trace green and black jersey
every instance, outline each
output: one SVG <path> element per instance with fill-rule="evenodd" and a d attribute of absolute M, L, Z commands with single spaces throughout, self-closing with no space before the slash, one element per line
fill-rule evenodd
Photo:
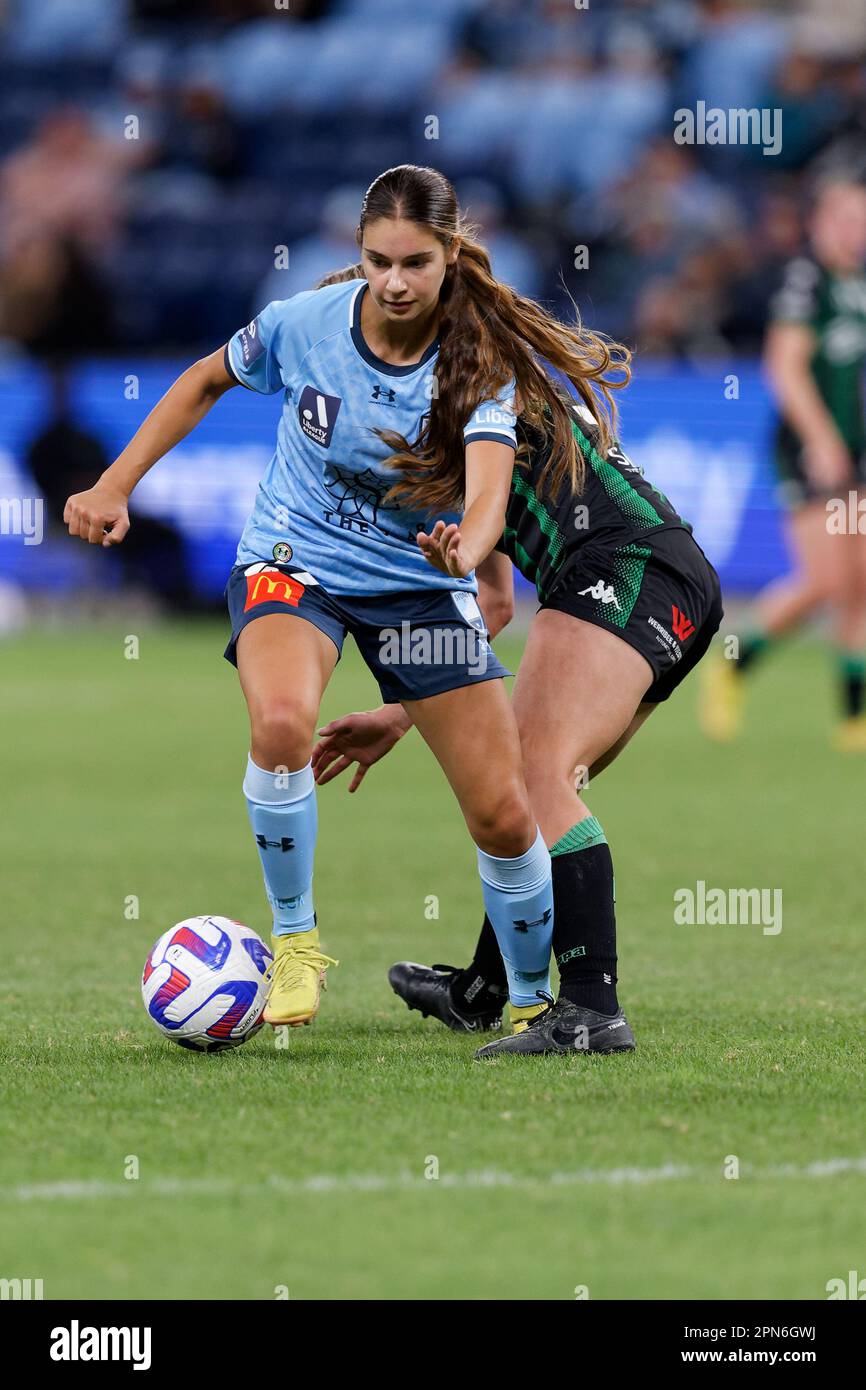
<path fill-rule="evenodd" d="M 866 427 L 863 380 L 866 363 L 866 274 L 839 275 L 808 258 L 799 258 L 788 264 L 781 287 L 770 302 L 771 322 L 797 324 L 811 329 L 816 343 L 810 366 L 819 393 L 855 460 L 866 454 Z M 803 445 L 797 433 L 784 419 L 779 419 L 776 432 L 777 460 L 784 475 L 797 474 Z"/>
<path fill-rule="evenodd" d="M 515 462 L 504 532 L 496 548 L 508 555 L 518 570 L 535 585 L 541 602 L 545 602 L 554 588 L 584 554 L 600 546 L 618 550 L 633 546 L 648 550 L 654 533 L 675 528 L 691 531 L 691 527 L 615 443 L 604 458 L 596 451 L 597 431 L 588 409 L 572 400 L 572 431 L 585 463 L 585 483 L 578 495 L 567 484 L 555 495 L 539 487 L 539 478 L 550 453 L 550 441 L 519 416 L 517 426 L 518 442 L 529 444 L 527 462 Z"/>

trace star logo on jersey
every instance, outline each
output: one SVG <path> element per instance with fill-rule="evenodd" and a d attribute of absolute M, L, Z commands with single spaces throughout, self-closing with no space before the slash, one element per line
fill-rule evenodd
<path fill-rule="evenodd" d="M 335 512 L 342 517 L 362 523 L 376 524 L 378 509 L 391 484 L 368 467 L 358 474 L 331 464 L 324 480 L 324 486 L 336 503 Z"/>
<path fill-rule="evenodd" d="M 342 403 L 340 398 L 322 393 L 313 386 L 305 386 L 298 401 L 298 418 L 300 426 L 305 435 L 323 448 L 329 448 L 339 409 Z"/>

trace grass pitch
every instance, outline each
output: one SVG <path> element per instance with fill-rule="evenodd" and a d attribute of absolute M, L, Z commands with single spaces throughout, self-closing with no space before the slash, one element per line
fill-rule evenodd
<path fill-rule="evenodd" d="M 639 1041 L 633 1056 L 472 1061 L 476 1043 L 408 1012 L 387 986 L 386 968 L 397 958 L 464 962 L 481 920 L 473 851 L 444 779 L 414 733 L 349 797 L 341 780 L 321 791 L 316 893 L 324 949 L 340 958 L 315 1026 L 290 1032 L 282 1049 L 270 1029 L 236 1052 L 200 1057 L 163 1040 L 143 1014 L 139 974 L 150 944 L 177 919 L 207 911 L 238 917 L 267 935 L 264 898 L 241 791 L 247 724 L 235 676 L 220 656 L 224 627 L 143 629 L 138 660 L 125 660 L 123 626 L 59 635 L 31 633 L 3 645 L 2 1086 L 0 1168 L 0 1277 L 43 1278 L 45 1298 L 543 1298 L 728 1298 L 824 1299 L 826 1281 L 863 1267 L 866 1177 L 864 1124 L 862 811 L 864 762 L 828 750 L 833 713 L 829 662 L 817 644 L 786 648 L 755 675 L 747 734 L 733 749 L 709 747 L 695 728 L 695 681 L 688 682 L 587 795 L 611 842 L 617 871 L 621 996 Z M 773 937 L 755 926 L 677 926 L 673 894 L 701 880 L 709 886 L 782 889 L 784 929 Z M 372 680 L 348 644 L 322 718 L 378 702 Z M 496 648 L 514 670 L 520 643 L 502 639 Z M 424 915 L 431 894 L 439 900 L 438 921 Z"/>

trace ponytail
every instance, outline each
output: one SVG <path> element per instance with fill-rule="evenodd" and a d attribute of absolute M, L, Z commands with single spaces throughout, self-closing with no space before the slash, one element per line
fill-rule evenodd
<path fill-rule="evenodd" d="M 333 271 L 320 278 L 313 288 L 317 290 L 333 284 L 342 283 L 355 279 L 365 279 L 362 263 L 358 263 L 339 270 Z"/>
<path fill-rule="evenodd" d="M 627 384 L 630 374 L 628 349 L 582 326 L 577 312 L 574 326 L 563 325 L 547 311 L 493 276 L 488 253 L 463 223 L 457 261 L 447 270 L 441 293 L 440 344 L 435 371 L 435 390 L 429 420 L 413 446 L 395 432 L 379 432 L 394 453 L 389 463 L 404 474 L 391 491 L 394 498 L 416 506 L 449 509 L 461 506 L 464 476 L 463 426 L 480 403 L 494 396 L 513 378 L 520 398 L 522 418 L 541 434 L 548 455 L 536 485 L 555 494 L 565 487 L 577 495 L 584 489 L 585 462 L 572 431 L 572 398 L 542 365 L 542 358 L 567 376 L 596 423 L 596 449 L 604 456 L 613 441 L 617 415 L 613 393 Z M 518 451 L 517 463 L 525 464 L 525 450 Z"/>

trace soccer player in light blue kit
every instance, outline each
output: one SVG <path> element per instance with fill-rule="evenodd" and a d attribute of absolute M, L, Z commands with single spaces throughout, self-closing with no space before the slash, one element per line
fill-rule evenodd
<path fill-rule="evenodd" d="M 272 912 L 275 955 L 266 1018 L 275 1025 L 308 1023 L 317 1013 L 323 972 L 332 962 L 320 949 L 312 892 L 316 823 L 315 785 L 310 762 L 320 703 L 348 631 L 353 635 L 387 702 L 402 703 L 451 782 L 476 847 L 485 905 L 505 962 L 513 1019 L 519 1026 L 545 1006 L 537 1001 L 548 988 L 552 911 L 550 858 L 528 802 L 514 720 L 501 680 L 506 673 L 487 644 L 473 573 L 502 534 L 516 443 L 515 410 L 550 411 L 556 424 L 554 458 L 570 448 L 571 432 L 565 408 L 535 354 L 544 352 L 593 402 L 589 378 L 604 387 L 604 360 L 588 371 L 583 338 L 492 277 L 488 255 L 466 232 L 450 183 L 436 170 L 401 165 L 378 176 L 365 195 L 357 234 L 366 278 L 270 304 L 223 348 L 183 372 L 94 488 L 68 499 L 65 516 L 71 534 L 105 546 L 121 542 L 129 527 L 127 500 L 135 484 L 233 385 L 285 396 L 277 447 L 261 484 L 227 587 L 233 634 L 225 655 L 237 665 L 249 712 L 252 742 L 243 787 Z"/>

